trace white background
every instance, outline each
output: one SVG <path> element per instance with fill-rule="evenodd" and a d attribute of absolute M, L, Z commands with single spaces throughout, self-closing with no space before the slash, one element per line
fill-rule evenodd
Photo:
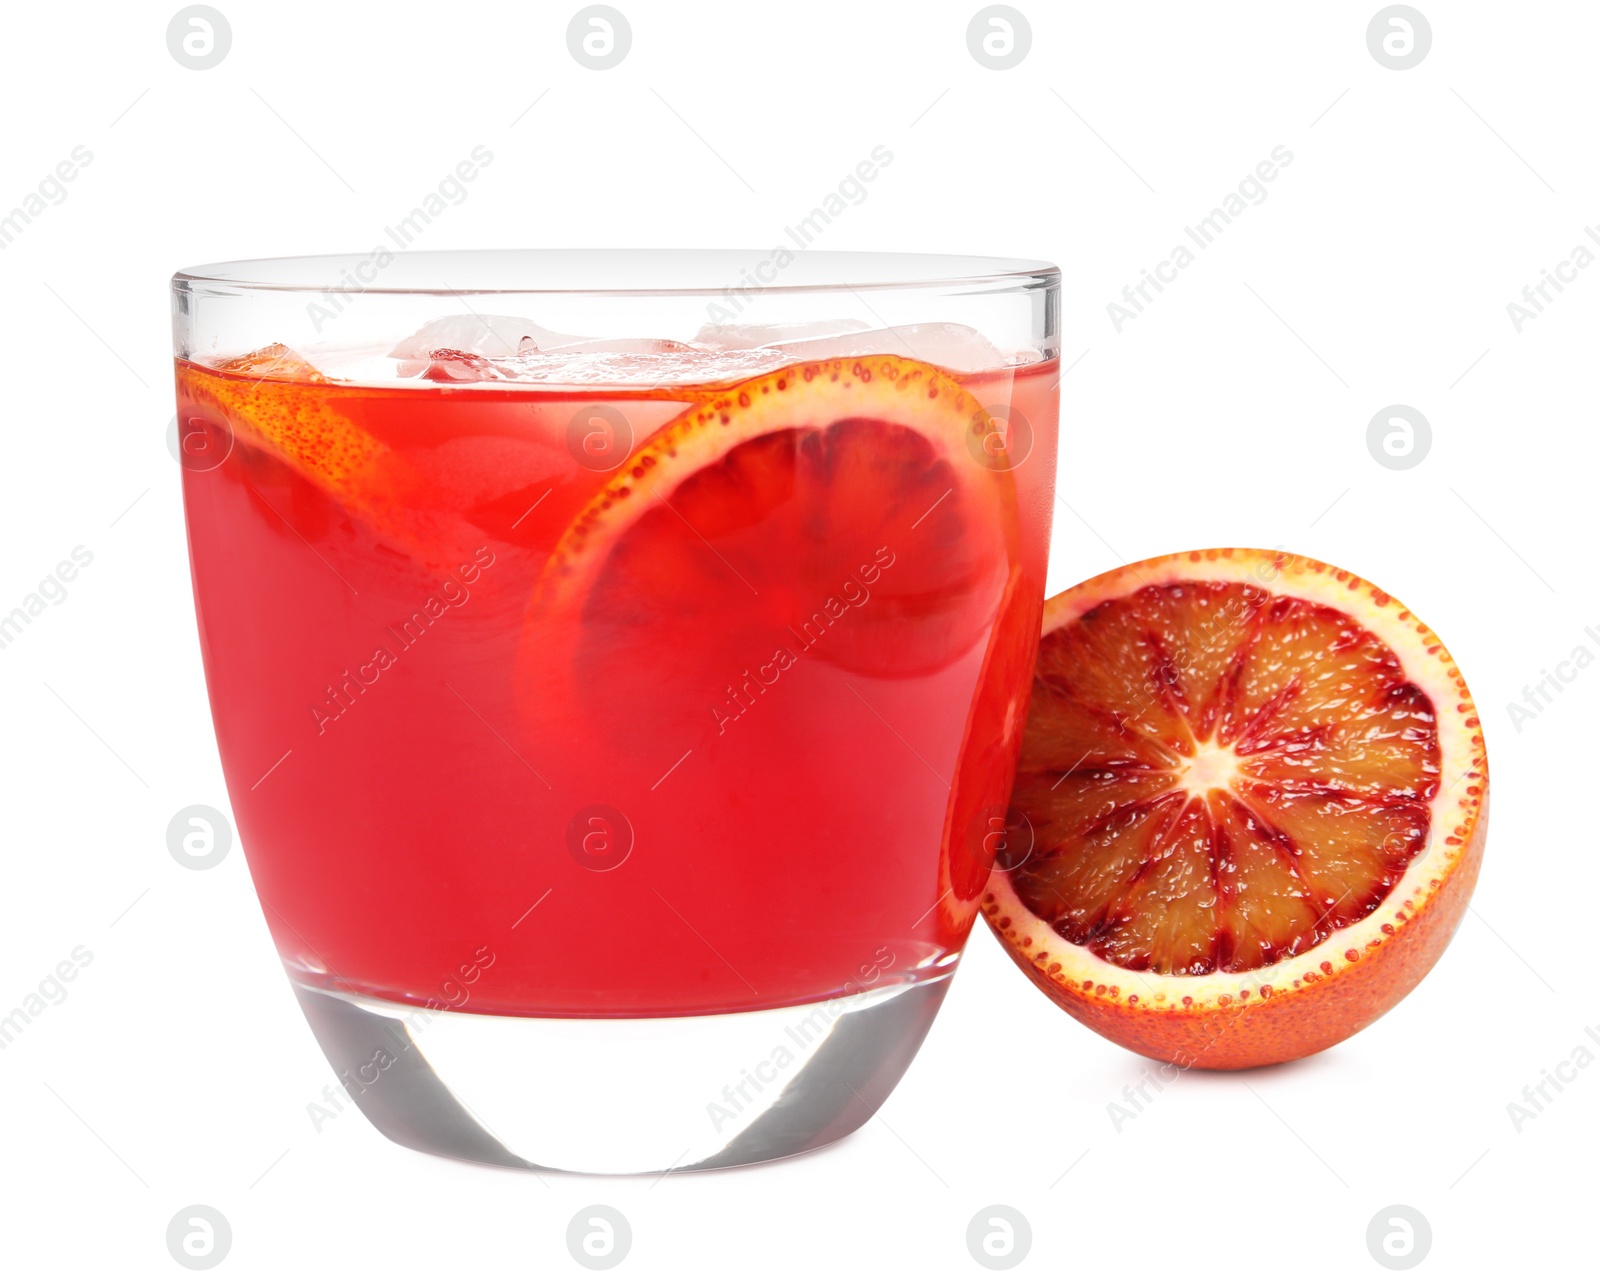
<path fill-rule="evenodd" d="M 617 0 L 634 29 L 627 60 L 596 73 L 567 52 L 568 6 L 218 2 L 233 26 L 229 57 L 203 73 L 179 66 L 164 43 L 174 4 L 13 5 L 0 46 L 0 212 L 82 144 L 93 163 L 0 254 L 6 443 L 0 471 L 0 612 L 15 606 L 78 544 L 94 561 L 0 658 L 6 823 L 0 1014 L 81 944 L 93 962 L 1 1055 L 0 1251 L 7 1271 L 176 1272 L 163 1238 L 174 1211 L 200 1201 L 228 1216 L 235 1240 L 221 1271 L 562 1271 L 573 1212 L 599 1200 L 627 1213 L 635 1241 L 622 1271 L 977 1271 L 963 1240 L 969 1218 L 993 1202 L 1023 1210 L 1035 1237 L 1024 1270 L 1377 1272 L 1364 1238 L 1374 1213 L 1397 1202 L 1423 1211 L 1435 1238 L 1424 1272 L 1591 1265 L 1597 1065 L 1518 1132 L 1506 1108 L 1600 1024 L 1591 938 L 1600 871 L 1587 815 L 1600 671 L 1586 671 L 1519 732 L 1506 707 L 1600 625 L 1594 562 L 1596 268 L 1584 271 L 1519 335 L 1505 308 L 1600 223 L 1594 6 L 1419 3 L 1433 25 L 1432 51 L 1414 70 L 1380 67 L 1365 45 L 1376 3 L 1112 6 L 1017 0 L 1033 24 L 1032 52 L 1012 71 L 981 68 L 965 44 L 975 5 Z M 1024 981 L 980 924 L 940 1020 L 882 1117 L 829 1151 L 756 1170 L 630 1181 L 482 1170 L 393 1147 L 352 1111 L 315 1133 L 305 1109 L 333 1079 L 281 976 L 238 848 L 214 871 L 180 868 L 164 845 L 168 819 L 192 802 L 228 806 L 207 715 L 188 579 L 176 466 L 163 441 L 171 410 L 167 278 L 177 266 L 241 256 L 363 250 L 480 142 L 495 161 L 426 235 L 426 246 L 769 246 L 879 143 L 894 162 L 817 246 L 1042 255 L 1063 266 L 1067 378 L 1051 591 L 1128 559 L 1204 545 L 1283 545 L 1357 571 L 1405 600 L 1451 643 L 1487 721 L 1495 822 L 1473 910 L 1431 978 L 1384 1021 L 1317 1059 L 1252 1075 L 1186 1075 L 1118 1133 L 1106 1108 L 1147 1064 L 1081 1029 Z M 1105 308 L 1280 144 L 1293 165 L 1119 335 Z M 1367 421 L 1391 403 L 1411 404 L 1432 423 L 1432 452 L 1404 473 L 1381 468 L 1366 450 Z"/>

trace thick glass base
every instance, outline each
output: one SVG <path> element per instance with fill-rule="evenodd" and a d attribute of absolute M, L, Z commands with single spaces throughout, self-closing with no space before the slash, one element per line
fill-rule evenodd
<path fill-rule="evenodd" d="M 613 1174 L 705 1170 L 767 1161 L 815 1149 L 850 1134 L 872 1116 L 909 1066 L 943 998 L 951 971 L 942 971 L 925 981 L 780 1009 L 692 1017 L 607 1019 L 529 1018 L 439 1011 L 294 984 L 296 994 L 325 1054 L 361 1111 L 385 1136 L 402 1145 L 443 1156 L 499 1166 Z"/>

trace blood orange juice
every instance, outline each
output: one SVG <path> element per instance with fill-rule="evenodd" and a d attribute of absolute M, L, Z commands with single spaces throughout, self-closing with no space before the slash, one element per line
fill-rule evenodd
<path fill-rule="evenodd" d="M 448 326 L 385 365 L 388 374 L 272 344 L 240 356 L 178 359 L 177 385 L 190 551 L 204 663 L 229 794 L 267 922 L 295 985 L 332 997 L 526 1019 L 663 1019 L 830 1005 L 944 980 L 959 956 L 1003 825 L 1039 629 L 1055 461 L 1057 360 L 1038 350 L 953 368 L 936 360 L 949 333 L 923 328 L 775 342 L 567 341 L 512 331 L 493 319 L 497 351 L 446 344 Z"/>

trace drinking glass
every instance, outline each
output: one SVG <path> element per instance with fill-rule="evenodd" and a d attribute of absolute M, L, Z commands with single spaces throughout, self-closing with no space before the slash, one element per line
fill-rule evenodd
<path fill-rule="evenodd" d="M 182 270 L 173 279 L 179 446 L 196 612 L 215 732 L 241 841 L 277 950 L 312 1029 L 350 1098 L 394 1142 L 476 1162 L 602 1172 L 713 1168 L 786 1156 L 838 1139 L 868 1119 L 911 1063 L 953 976 L 1003 833 L 1039 629 L 1056 460 L 1059 273 L 1047 263 L 996 258 L 812 252 L 387 252 L 234 262 Z"/>

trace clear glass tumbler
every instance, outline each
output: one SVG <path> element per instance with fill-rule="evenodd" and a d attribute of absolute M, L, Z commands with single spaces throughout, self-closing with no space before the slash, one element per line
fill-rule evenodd
<path fill-rule="evenodd" d="M 473 1161 L 600 1172 L 711 1168 L 787 1156 L 839 1138 L 869 1118 L 910 1063 L 954 974 L 1004 823 L 1039 629 L 1056 462 L 1059 273 L 1047 263 L 990 258 L 828 253 L 388 252 L 237 262 L 182 270 L 173 279 L 179 436 L 196 609 L 216 734 L 242 843 L 275 942 L 311 1026 L 346 1090 L 384 1135 L 409 1146 Z"/>

